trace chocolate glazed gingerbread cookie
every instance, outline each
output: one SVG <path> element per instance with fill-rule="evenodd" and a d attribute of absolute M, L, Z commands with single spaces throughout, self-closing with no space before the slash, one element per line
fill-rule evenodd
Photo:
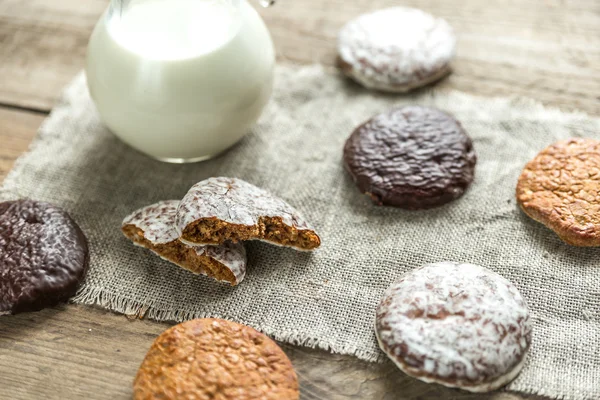
<path fill-rule="evenodd" d="M 39 310 L 45 307 L 50 307 L 73 296 L 84 276 L 88 263 L 88 251 L 87 240 L 80 228 L 65 211 L 49 203 L 26 200 L 0 202 L 0 315 Z"/>
<path fill-rule="evenodd" d="M 471 140 L 459 122 L 451 116 L 437 109 L 419 106 L 407 106 L 379 114 L 356 129 L 346 142 L 344 150 L 344 160 L 346 168 L 350 173 L 360 190 L 370 196 L 376 204 L 392 206 L 409 209 L 425 209 L 443 205 L 461 196 L 473 180 L 476 161 L 476 156 Z"/>

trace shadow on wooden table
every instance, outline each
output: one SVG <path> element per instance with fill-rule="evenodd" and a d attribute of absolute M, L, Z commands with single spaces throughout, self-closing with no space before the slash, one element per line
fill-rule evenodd
<path fill-rule="evenodd" d="M 545 398 L 534 396 L 518 396 L 505 392 L 494 392 L 490 394 L 475 394 L 460 390 L 447 388 L 440 385 L 426 384 L 410 377 L 401 372 L 392 362 L 378 363 L 371 363 L 359 360 L 350 356 L 333 355 L 323 351 L 296 347 L 285 344 L 281 345 L 293 362 L 300 379 L 301 387 L 301 399 L 305 400 L 320 399 L 337 400 L 348 399 L 379 399 L 383 400 L 410 399 L 420 399 L 473 400 L 477 399 L 486 400 L 510 400 L 529 399 L 544 400 Z"/>

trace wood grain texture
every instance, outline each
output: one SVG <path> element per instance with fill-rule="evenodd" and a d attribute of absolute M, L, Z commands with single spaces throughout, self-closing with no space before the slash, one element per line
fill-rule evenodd
<path fill-rule="evenodd" d="M 4 108 L 0 108 L 0 183 L 12 167 L 16 159 L 29 145 L 39 126 L 45 117 L 43 114 L 37 114 Z"/>
<path fill-rule="evenodd" d="M 454 65 L 454 73 L 439 86 L 489 96 L 523 95 L 566 109 L 580 109 L 596 115 L 600 114 L 600 2 L 593 0 L 566 1 L 558 0 L 464 0 L 459 2 L 444 0 L 406 0 L 402 5 L 415 6 L 444 17 L 454 26 L 459 39 L 458 56 Z M 0 74 L 4 83 L 0 86 L 0 103 L 17 105 L 49 111 L 61 88 L 83 65 L 87 41 L 96 20 L 107 4 L 107 0 L 0 0 Z M 399 4 L 397 0 L 304 0 L 300 1 L 282 0 L 276 7 L 260 10 L 274 37 L 280 60 L 301 63 L 319 62 L 331 65 L 335 63 L 335 47 L 338 30 L 349 19 L 368 10 Z"/>
<path fill-rule="evenodd" d="M 402 5 L 414 6 L 447 18 L 458 32 L 459 50 L 453 74 L 438 86 L 488 96 L 523 95 L 566 110 L 577 109 L 600 115 L 600 2 L 593 0 L 564 1 L 560 0 L 405 0 Z M 36 313 L 0 318 L 0 399 L 125 399 L 131 397 L 131 382 L 145 353 L 156 336 L 166 328 L 167 324 L 131 319 L 95 308 L 70 305 Z M 25 150 L 43 118 L 40 112 L 49 112 L 61 89 L 83 65 L 87 40 L 96 21 L 107 4 L 107 0 L 0 0 L 0 181 L 4 177 L 17 156 Z M 325 352 L 283 345 L 301 377 L 302 399 L 465 399 L 510 400 L 537 398 L 503 393 L 481 396 L 421 383 L 402 374 L 391 364 L 369 364 L 348 356 L 331 355 Z M 365 11 L 400 4 L 392 0 L 283 0 L 277 7 L 260 11 L 273 34 L 280 61 L 335 65 L 335 38 L 340 27 L 349 19 Z M 33 109 L 39 113 L 20 111 L 14 108 Z"/>
<path fill-rule="evenodd" d="M 107 4 L 107 0 L 0 0 L 0 103 L 30 108 L 48 112 L 60 93 L 62 87 L 83 67 L 87 42 L 95 23 Z"/>
<path fill-rule="evenodd" d="M 131 398 L 133 380 L 139 366 L 155 337 L 168 328 L 167 324 L 128 318 L 97 308 L 83 306 L 69 305 L 39 312 L 0 318 L 0 373 L 2 377 L 0 388 L 0 398 L 16 400 L 45 399 L 107 399 L 118 400 Z M 422 383 L 407 377 L 390 363 L 380 364 L 367 363 L 348 356 L 331 355 L 321 351 L 297 348 L 289 345 L 282 345 L 298 372 L 301 386 L 301 398 L 306 400 L 319 399 L 335 400 L 366 399 L 372 400 L 395 399 L 515 400 L 534 399 L 506 393 L 496 393 L 489 395 L 478 395 Z"/>

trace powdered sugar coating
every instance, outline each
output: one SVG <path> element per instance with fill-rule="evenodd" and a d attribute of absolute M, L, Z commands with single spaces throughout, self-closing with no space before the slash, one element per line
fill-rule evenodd
<path fill-rule="evenodd" d="M 408 273 L 386 290 L 376 313 L 376 334 L 381 348 L 405 373 L 427 382 L 434 382 L 475 392 L 481 392 L 493 390 L 506 384 L 518 374 L 530 344 L 532 327 L 528 307 L 514 285 L 499 275 L 478 265 L 442 262 L 421 267 Z"/>
<path fill-rule="evenodd" d="M 138 228 L 144 232 L 144 238 L 149 241 L 154 245 L 159 245 L 177 242 L 189 248 L 193 248 L 198 256 L 202 256 L 209 257 L 220 263 L 231 271 L 236 279 L 236 284 L 238 284 L 245 278 L 247 258 L 245 247 L 240 243 L 231 243 L 227 242 L 217 246 L 211 245 L 196 245 L 190 246 L 178 241 L 179 236 L 175 228 L 175 222 L 177 209 L 179 205 L 179 200 L 166 200 L 137 210 L 128 216 L 123 221 L 122 226 L 132 225 Z M 170 262 L 174 261 L 166 258 L 157 253 L 162 258 Z M 186 269 L 185 265 L 174 263 L 182 267 Z M 200 274 L 207 275 L 206 271 L 201 271 Z"/>
<path fill-rule="evenodd" d="M 440 78 L 450 72 L 449 65 L 455 54 L 456 40 L 452 27 L 443 19 L 435 17 L 418 9 L 402 7 L 393 7 L 362 15 L 346 24 L 340 32 L 338 40 L 338 50 L 344 72 L 366 87 L 385 91 L 402 92 L 424 85 Z"/>
<path fill-rule="evenodd" d="M 175 217 L 179 201 L 177 200 L 166 200 L 140 209 L 127 216 L 122 222 L 122 226 L 133 225 L 142 230 L 145 238 L 154 244 L 165 244 L 177 240 L 179 236 L 177 232 L 174 228 Z"/>
<path fill-rule="evenodd" d="M 239 284 L 245 277 L 247 261 L 247 256 L 245 248 L 242 243 L 235 243 L 227 242 L 220 245 L 192 246 L 198 255 L 209 257 L 222 264 L 230 270 L 235 277 L 235 284 Z M 200 272 L 204 275 L 208 275 L 204 272 Z"/>
<path fill-rule="evenodd" d="M 177 214 L 176 224 L 179 234 L 191 223 L 201 218 L 215 218 L 231 224 L 247 226 L 253 226 L 258 224 L 260 217 L 280 217 L 283 223 L 299 230 L 314 230 L 308 222 L 293 207 L 283 200 L 262 189 L 240 179 L 223 177 L 216 177 L 207 179 L 196 184 L 190 189 L 181 202 Z"/>

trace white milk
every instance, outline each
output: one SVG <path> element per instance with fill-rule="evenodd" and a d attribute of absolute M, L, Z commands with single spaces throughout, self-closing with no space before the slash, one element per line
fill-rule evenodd
<path fill-rule="evenodd" d="M 196 161 L 214 156 L 237 142 L 257 120 L 270 95 L 274 70 L 274 51 L 270 36 L 263 22 L 253 8 L 244 0 L 133 0 L 122 16 L 109 13 L 100 20 L 93 33 L 88 48 L 87 74 L 89 89 L 104 122 L 114 133 L 131 146 L 155 158 L 173 162 Z"/>

